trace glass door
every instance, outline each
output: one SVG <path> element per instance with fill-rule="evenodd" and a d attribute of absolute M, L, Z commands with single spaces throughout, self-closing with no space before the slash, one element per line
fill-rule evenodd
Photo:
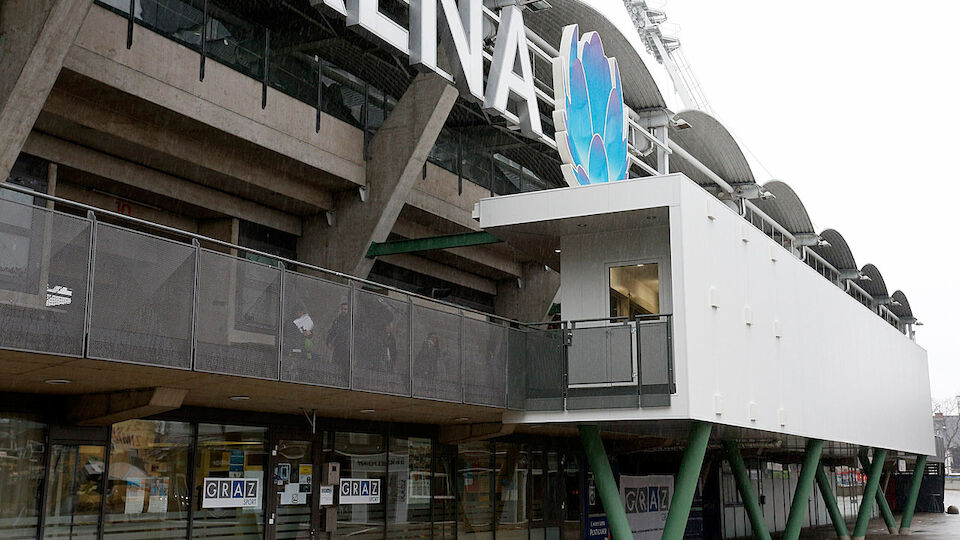
<path fill-rule="evenodd" d="M 99 533 L 102 498 L 103 478 L 105 471 L 105 445 L 53 444 L 51 448 L 46 490 L 44 529 L 44 538 L 69 539 L 96 539 Z"/>
<path fill-rule="evenodd" d="M 273 522 L 269 537 L 277 540 L 312 539 L 317 537 L 318 512 L 319 507 L 314 504 L 316 485 L 320 480 L 314 476 L 314 445 L 312 441 L 289 438 L 277 438 L 272 442 L 273 466 L 273 473 L 268 490 L 269 510 Z"/>

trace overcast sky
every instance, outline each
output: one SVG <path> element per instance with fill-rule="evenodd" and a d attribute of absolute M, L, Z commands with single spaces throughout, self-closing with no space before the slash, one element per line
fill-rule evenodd
<path fill-rule="evenodd" d="M 859 266 L 872 262 L 879 268 L 891 293 L 902 288 L 923 325 L 917 329 L 917 340 L 928 352 L 933 397 L 942 398 L 960 394 L 960 281 L 960 256 L 960 187 L 957 180 L 960 154 L 955 133 L 960 123 L 960 88 L 956 55 L 960 50 L 960 2 L 920 0 L 907 3 L 882 0 L 849 0 L 841 2 L 772 2 L 768 0 L 647 0 L 651 7 L 660 6 L 668 15 L 666 30 L 675 30 L 683 50 L 716 114 L 769 171 L 754 170 L 759 183 L 774 178 L 788 182 L 802 198 L 817 230 L 834 227 L 846 238 Z M 661 66 L 647 62 L 666 94 L 673 92 Z M 619 10 L 619 0 L 594 0 L 609 12 Z"/>

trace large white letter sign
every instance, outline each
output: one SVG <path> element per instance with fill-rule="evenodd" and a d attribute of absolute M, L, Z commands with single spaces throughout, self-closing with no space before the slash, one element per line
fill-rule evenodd
<path fill-rule="evenodd" d="M 409 31 L 380 12 L 378 0 L 345 0 L 324 0 L 327 5 L 339 11 L 340 5 L 346 5 L 346 22 L 348 26 L 359 26 L 385 41 L 404 54 L 409 54 Z"/>
<path fill-rule="evenodd" d="M 519 101 L 518 114 L 522 131 L 529 137 L 541 137 L 542 130 L 521 9 L 518 5 L 505 6 L 501 11 L 493 59 L 488 77 L 483 107 L 496 111 L 502 115 L 507 112 L 508 97 L 512 93 Z M 519 55 L 520 74 L 515 73 L 514 66 Z"/>
<path fill-rule="evenodd" d="M 459 5 L 453 0 L 413 0 L 410 5 L 410 58 L 411 64 L 424 67 L 432 71 L 437 70 L 437 3 L 440 3 L 443 14 L 443 39 L 447 55 L 454 64 L 454 78 L 459 89 L 480 101 L 483 97 L 482 14 L 482 0 L 460 0 Z"/>

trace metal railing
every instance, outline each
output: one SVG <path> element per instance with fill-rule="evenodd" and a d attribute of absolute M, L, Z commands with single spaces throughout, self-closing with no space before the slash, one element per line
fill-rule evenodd
<path fill-rule="evenodd" d="M 571 395 L 567 383 L 570 337 L 587 331 L 582 321 L 560 324 L 558 328 L 522 323 L 271 254 L 3 183 L 0 191 L 0 305 L 0 348 L 214 373 L 512 409 L 557 410 L 576 405 L 577 389 Z M 645 350 L 672 351 L 669 343 L 656 344 L 655 328 L 669 342 L 669 316 L 630 320 L 631 342 L 624 350 L 621 330 L 610 359 L 627 350 L 629 362 L 640 362 L 626 385 L 612 386 L 619 396 L 624 386 L 632 387 L 633 407 L 645 382 Z M 51 201 L 79 215 L 8 199 L 11 192 Z M 611 389 L 591 390 L 600 396 Z"/>

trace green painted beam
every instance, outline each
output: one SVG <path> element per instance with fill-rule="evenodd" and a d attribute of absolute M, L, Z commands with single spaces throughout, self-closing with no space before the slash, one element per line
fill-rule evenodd
<path fill-rule="evenodd" d="M 834 527 L 839 540 L 850 540 L 850 535 L 842 512 L 839 510 L 835 496 L 833 492 L 833 485 L 826 475 L 822 466 L 817 466 L 816 479 L 820 492 L 825 503 L 832 523 Z"/>
<path fill-rule="evenodd" d="M 756 495 L 750 482 L 749 476 L 736 442 L 725 440 L 723 444 L 729 460 L 735 481 L 753 530 L 753 537 L 759 540 L 772 540 Z"/>
<path fill-rule="evenodd" d="M 686 450 L 685 449 L 675 483 L 673 499 L 669 508 L 661 540 L 683 540 L 698 481 L 700 477 L 703 462 L 712 429 L 712 424 L 705 422 L 696 421 L 691 424 Z"/>
<path fill-rule="evenodd" d="M 820 458 L 824 442 L 816 439 L 809 439 L 806 445 L 803 464 L 799 475 L 783 537 L 784 540 L 798 540 L 801 532 L 804 517 L 808 510 L 808 502 L 814 480 L 816 475 L 816 471 L 819 467 Z"/>
<path fill-rule="evenodd" d="M 876 500 L 880 513 L 884 520 L 890 534 L 897 534 L 897 526 L 883 490 L 878 488 L 876 495 Z M 870 468 L 871 464 L 866 449 L 861 449 L 858 455 L 861 465 L 865 472 Z M 880 473 L 882 477 L 882 470 L 883 464 L 882 463 Z"/>
<path fill-rule="evenodd" d="M 899 530 L 899 535 L 910 535 L 910 530 L 915 508 L 922 482 L 926 465 L 927 456 L 923 455 L 918 455 L 914 469 L 914 473 L 906 502 L 902 514 Z"/>
<path fill-rule="evenodd" d="M 865 488 L 862 497 L 853 536 L 854 540 L 864 540 L 865 536 L 872 513 L 873 505 L 878 489 L 882 467 L 886 457 L 886 450 L 880 449 L 875 449 L 874 460 L 870 465 Z"/>
<path fill-rule="evenodd" d="M 370 258 L 387 255 L 419 252 L 498 243 L 503 242 L 489 233 L 484 231 L 466 233 L 386 242 L 381 243 L 372 242 L 365 257 Z"/>
<path fill-rule="evenodd" d="M 627 520 L 625 509 L 620 494 L 619 489 L 614 478 L 598 427 L 594 425 L 579 425 L 579 431 L 590 468 L 593 473 L 597 488 L 607 519 L 613 540 L 632 540 L 633 536 L 630 524 Z"/>

